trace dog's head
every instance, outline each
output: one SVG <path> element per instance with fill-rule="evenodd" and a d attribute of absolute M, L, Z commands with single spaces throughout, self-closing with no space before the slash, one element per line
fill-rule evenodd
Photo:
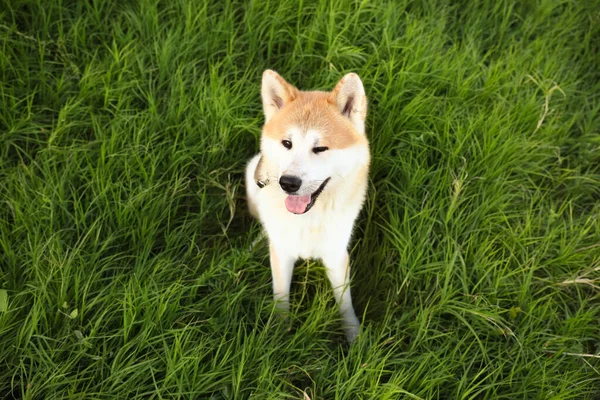
<path fill-rule="evenodd" d="M 261 143 L 262 162 L 258 174 L 263 174 L 286 193 L 285 205 L 290 213 L 303 214 L 311 208 L 321 193 L 337 185 L 352 185 L 351 181 L 357 172 L 368 167 L 369 161 L 368 141 L 365 135 L 365 122 L 367 107 L 367 100 L 362 83 L 358 75 L 352 73 L 345 75 L 331 92 L 312 91 L 308 92 L 301 91 L 290 84 L 274 71 L 266 70 L 263 75 L 261 90 L 265 119 Z"/>

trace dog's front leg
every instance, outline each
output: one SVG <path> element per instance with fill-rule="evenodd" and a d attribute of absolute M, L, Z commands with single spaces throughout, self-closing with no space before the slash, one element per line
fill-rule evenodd
<path fill-rule="evenodd" d="M 349 342 L 353 341 L 359 333 L 360 325 L 353 308 L 350 289 L 349 280 L 350 269 L 349 266 L 349 256 L 345 250 L 339 254 L 332 253 L 322 258 L 326 268 L 327 274 L 333 288 L 336 301 L 339 306 L 343 319 L 345 333 Z"/>
<path fill-rule="evenodd" d="M 282 251 L 278 251 L 272 243 L 270 245 L 270 261 L 272 274 L 273 290 L 273 295 L 276 302 L 277 308 L 286 313 L 289 311 L 289 294 L 295 259 Z"/>

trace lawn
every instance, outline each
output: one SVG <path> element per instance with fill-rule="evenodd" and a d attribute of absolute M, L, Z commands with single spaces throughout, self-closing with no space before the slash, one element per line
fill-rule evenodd
<path fill-rule="evenodd" d="M 535 1 L 308 1 L 0 0 L 0 397 L 11 399 L 132 399 L 136 398 L 259 399 L 598 399 L 600 386 L 600 1 L 539 0 Z M 243 174 L 246 161 L 257 151 L 263 119 L 259 85 L 263 69 L 272 68 L 300 88 L 329 90 L 348 71 L 361 75 L 369 100 L 367 127 L 372 156 L 369 193 L 351 244 L 353 298 L 363 329 L 356 343 L 347 345 L 323 265 L 317 261 L 300 261 L 294 274 L 289 323 L 274 312 L 267 244 L 245 206 Z"/>

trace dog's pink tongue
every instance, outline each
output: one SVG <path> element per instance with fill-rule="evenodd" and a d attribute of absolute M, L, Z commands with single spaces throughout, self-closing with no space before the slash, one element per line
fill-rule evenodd
<path fill-rule="evenodd" d="M 306 208 L 310 201 L 311 195 L 301 196 L 289 195 L 285 200 L 285 204 L 288 211 L 295 214 L 301 214 L 305 212 Z"/>

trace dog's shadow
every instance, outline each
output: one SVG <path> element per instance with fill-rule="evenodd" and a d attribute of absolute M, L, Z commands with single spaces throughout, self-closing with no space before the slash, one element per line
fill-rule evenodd
<path fill-rule="evenodd" d="M 394 287 L 394 280 L 385 274 L 389 266 L 394 263 L 392 255 L 382 250 L 382 236 L 373 222 L 369 222 L 364 218 L 358 218 L 350 250 L 351 264 L 351 282 L 353 302 L 357 315 L 366 322 L 377 323 L 384 320 L 390 306 L 390 297 L 393 297 Z"/>

